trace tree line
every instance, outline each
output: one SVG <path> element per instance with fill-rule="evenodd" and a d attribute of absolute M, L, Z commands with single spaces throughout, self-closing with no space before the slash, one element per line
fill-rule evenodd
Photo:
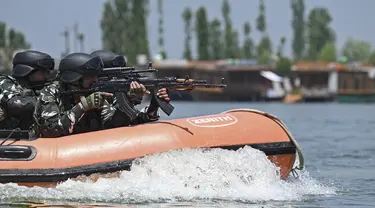
<path fill-rule="evenodd" d="M 181 17 L 184 23 L 184 50 L 180 57 L 192 61 L 191 39 L 195 36 L 197 44 L 197 60 L 214 60 L 231 58 L 236 59 L 255 59 L 260 63 L 268 63 L 275 54 L 281 59 L 288 59 L 283 53 L 287 41 L 287 37 L 282 37 L 276 44 L 272 42 L 267 32 L 266 8 L 263 0 L 259 0 L 259 12 L 254 25 L 248 21 L 244 22 L 241 30 L 233 28 L 231 18 L 231 8 L 228 0 L 222 0 L 221 12 L 223 21 L 216 17 L 210 20 L 205 7 L 201 7 L 194 11 L 187 6 L 182 13 Z M 290 0 L 292 15 L 291 27 L 293 31 L 293 36 L 290 41 L 292 46 L 293 56 L 290 61 L 308 60 L 337 61 L 341 55 L 351 61 L 360 61 L 370 63 L 375 63 L 375 52 L 369 42 L 348 38 L 340 54 L 336 48 L 336 33 L 331 27 L 333 19 L 327 8 L 321 7 L 312 8 L 305 19 L 306 10 L 304 0 Z M 127 55 L 130 62 L 134 62 L 136 54 L 142 54 L 150 55 L 147 36 L 147 20 L 149 3 L 147 0 L 110 0 L 105 3 L 101 25 L 102 32 L 103 47 Z M 158 29 L 158 49 L 163 58 L 167 58 L 167 54 L 164 49 L 163 0 L 158 0 L 157 8 L 159 20 Z M 257 44 L 251 37 L 254 31 L 254 27 L 262 36 Z M 238 41 L 240 32 L 244 35 L 245 39 L 242 44 Z M 278 46 L 274 52 L 274 44 Z"/>
<path fill-rule="evenodd" d="M 333 18 L 326 7 L 316 7 L 307 12 L 303 0 L 290 0 L 290 8 L 292 12 L 292 20 L 290 24 L 293 34 L 289 41 L 286 37 L 282 37 L 277 43 L 272 43 L 267 31 L 267 11 L 264 0 L 259 0 L 259 12 L 253 24 L 249 21 L 244 22 L 242 28 L 238 29 L 233 27 L 231 17 L 231 8 L 228 0 L 222 0 L 221 12 L 223 21 L 216 17 L 209 20 L 206 7 L 200 7 L 195 11 L 188 7 L 185 8 L 180 17 L 184 25 L 184 49 L 181 57 L 188 60 L 196 59 L 201 60 L 238 59 L 255 59 L 259 63 L 269 63 L 272 58 L 278 56 L 278 68 L 285 68 L 295 61 L 307 60 L 334 61 L 358 61 L 375 65 L 375 50 L 369 42 L 350 38 L 346 42 L 341 50 L 337 51 L 336 42 L 336 34 L 331 25 Z M 137 55 L 144 54 L 150 57 L 147 21 L 150 7 L 148 0 L 108 0 L 104 4 L 100 25 L 102 33 L 102 44 L 104 48 L 127 56 L 129 64 L 135 64 Z M 31 47 L 23 33 L 12 28 L 7 28 L 6 23 L 0 22 L 0 55 L 9 60 L 17 49 L 26 49 Z M 157 0 L 158 22 L 158 51 L 164 59 L 169 58 L 164 48 L 164 21 L 163 0 Z M 292 57 L 286 57 L 283 52 L 286 44 L 290 44 L 293 52 Z M 192 56 L 191 42 L 195 37 L 197 45 L 196 58 Z M 260 40 L 257 44 L 251 37 L 254 32 L 258 32 L 262 35 Z M 240 44 L 239 37 L 240 32 L 245 36 L 244 41 Z"/>

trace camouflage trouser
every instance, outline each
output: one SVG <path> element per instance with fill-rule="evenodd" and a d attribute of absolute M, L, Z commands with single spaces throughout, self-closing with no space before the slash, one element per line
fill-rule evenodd
<path fill-rule="evenodd" d="M 0 129 L 7 129 L 8 127 L 8 121 L 6 119 L 6 112 L 2 109 L 4 108 L 0 107 Z"/>
<path fill-rule="evenodd" d="M 6 116 L 5 117 L 5 113 L 2 107 L 0 107 L 0 122 L 4 120 Z"/>

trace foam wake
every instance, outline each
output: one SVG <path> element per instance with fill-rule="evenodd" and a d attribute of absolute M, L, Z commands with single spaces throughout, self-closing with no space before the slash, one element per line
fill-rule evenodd
<path fill-rule="evenodd" d="M 131 171 L 122 171 L 119 178 L 100 178 L 97 182 L 85 181 L 77 181 L 69 180 L 60 184 L 55 188 L 42 188 L 38 187 L 28 188 L 12 184 L 0 185 L 0 201 L 7 201 L 22 200 L 91 202 L 134 203 L 163 202 L 170 201 L 193 201 L 202 200 L 207 201 L 218 200 L 231 201 L 254 202 L 273 200 L 302 200 L 309 195 L 320 195 L 335 194 L 335 188 L 323 185 L 309 176 L 308 172 L 301 172 L 299 179 L 280 180 L 277 167 L 269 161 L 264 153 L 249 146 L 235 151 L 216 149 L 197 149 L 175 150 L 146 157 L 134 161 Z"/>

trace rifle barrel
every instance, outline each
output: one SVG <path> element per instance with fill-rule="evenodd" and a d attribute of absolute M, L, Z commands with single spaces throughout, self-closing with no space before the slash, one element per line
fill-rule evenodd
<path fill-rule="evenodd" d="M 135 70 L 135 67 L 112 67 L 108 68 L 104 68 L 103 71 L 110 71 L 115 70 L 122 71 Z"/>

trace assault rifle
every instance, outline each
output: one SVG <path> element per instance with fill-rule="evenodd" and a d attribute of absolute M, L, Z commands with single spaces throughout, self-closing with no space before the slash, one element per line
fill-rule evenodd
<path fill-rule="evenodd" d="M 95 83 L 90 89 L 86 89 L 63 91 L 60 92 L 61 95 L 87 94 L 98 92 L 118 93 L 127 92 L 130 90 L 130 84 L 133 80 L 144 85 L 151 92 L 153 97 L 156 101 L 159 107 L 169 116 L 173 112 L 174 108 L 172 105 L 159 98 L 156 94 L 158 89 L 165 88 L 169 90 L 184 91 L 190 91 L 196 88 L 225 88 L 226 86 L 224 83 L 224 78 L 222 78 L 221 84 L 208 84 L 206 80 L 198 80 L 190 79 L 188 76 L 184 79 L 179 79 L 175 77 L 170 77 L 155 79 L 144 77 L 137 78 L 135 77 L 129 77 L 128 79 L 108 81 L 102 81 Z M 123 110 L 128 111 L 127 108 Z"/>
<path fill-rule="evenodd" d="M 99 80 L 100 82 L 107 81 L 127 81 L 128 79 L 132 79 L 132 81 L 136 81 L 138 82 L 140 80 L 134 80 L 134 78 L 138 79 L 147 77 L 149 76 L 141 75 L 138 73 L 152 72 L 156 72 L 159 70 L 152 68 L 152 63 L 150 62 L 147 69 L 140 70 L 136 70 L 135 67 L 120 67 L 104 68 L 103 72 L 99 74 Z M 160 82 L 167 80 L 170 82 L 171 81 L 183 82 L 190 81 L 194 83 L 207 83 L 207 81 L 205 80 L 197 80 L 189 79 L 189 75 L 188 77 L 187 75 L 185 79 L 178 79 L 175 77 L 167 77 L 163 79 L 152 79 L 153 81 Z"/>

